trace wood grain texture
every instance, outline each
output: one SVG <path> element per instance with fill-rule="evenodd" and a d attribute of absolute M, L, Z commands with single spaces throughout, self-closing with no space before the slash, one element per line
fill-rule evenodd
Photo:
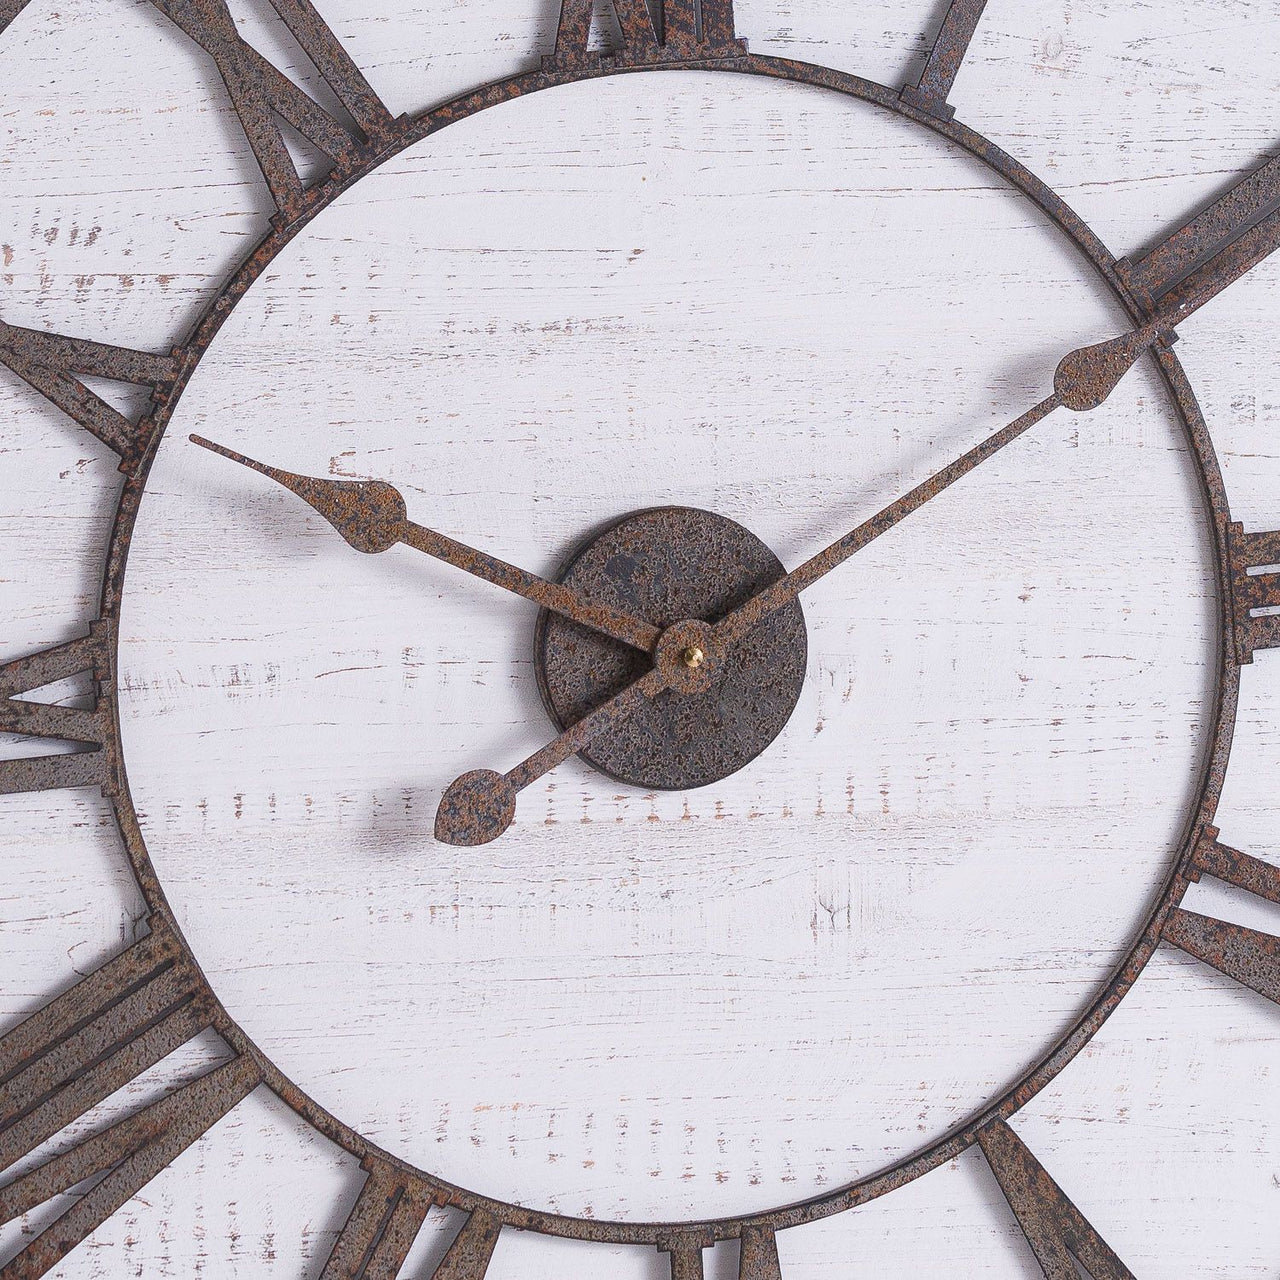
<path fill-rule="evenodd" d="M 574 766 L 529 798 L 523 838 L 464 858 L 424 839 L 438 788 L 463 767 L 511 764 L 546 731 L 528 669 L 526 612 L 413 560 L 357 561 L 302 509 L 173 438 L 163 450 L 129 585 L 128 758 L 158 866 L 220 994 L 288 1067 L 352 1122 L 449 1176 L 541 1204 L 627 1216 L 760 1207 L 846 1181 L 941 1131 L 1014 1073 L 1077 1008 L 1126 940 L 1179 821 L 1199 743 L 1209 600 L 1191 476 L 1157 383 L 1144 369 L 1099 416 L 1061 421 L 811 600 L 812 678 L 792 730 L 759 770 L 710 795 L 627 796 Z M 793 89 L 684 77 L 568 91 L 472 122 L 411 153 L 325 218 L 250 295 L 175 422 L 299 470 L 395 480 L 428 522 L 544 572 L 595 522 L 675 493 L 746 521 L 791 564 L 1043 394 L 1057 355 L 1117 323 L 1041 220 L 971 163 L 866 110 Z M 32 2 L 0 42 L 6 136 L 0 154 L 0 316 L 9 322 L 160 352 L 172 343 L 262 227 L 271 203 L 210 64 L 147 5 Z M 1113 1022 L 1014 1126 L 1137 1275 L 1272 1275 L 1280 1263 L 1275 1008 L 1179 955 L 1162 952 Z M 1276 27 L 1249 4 L 990 4 L 951 102 L 1068 195 L 1118 254 L 1139 250 L 1275 145 Z M 58 1274 L 318 1275 L 361 1187 L 355 1164 L 255 1094 L 102 1228 Z M 114 456 L 8 377 L 0 381 L 0 661 L 83 634 L 118 476 Z M 102 801 L 80 792 L 0 799 L 0 1029 L 131 940 L 140 911 Z M 982 1159 L 969 1156 L 868 1209 L 778 1238 L 784 1276 L 1036 1276 L 1035 1264 Z M 1179 345 L 1220 446 L 1236 517 L 1255 529 L 1280 521 L 1280 370 L 1272 331 L 1280 274 L 1273 262 L 1194 318 Z M 449 5 L 320 6 L 392 111 L 419 109 L 550 51 L 555 5 L 516 0 Z M 917 75 L 943 5 L 739 4 L 739 28 L 755 49 L 812 58 L 898 84 Z M 1264 653 L 1246 676 L 1240 728 L 1219 824 L 1229 843 L 1275 861 L 1278 659 Z M 504 1234 L 489 1276 L 666 1276 L 666 1259 Z M 1187 905 L 1275 933 L 1266 909 L 1206 884 Z M 432 1213 L 407 1263 L 429 1275 L 461 1221 Z M 287 73 L 300 65 L 286 37 L 246 12 L 241 27 Z M 130 1085 L 130 1107 L 191 1074 L 187 1058 Z M 41 1228 L 36 1216 L 0 1235 L 4 1257 Z M 705 1255 L 712 1280 L 737 1273 L 735 1248 Z M 1123 520 L 1104 514 L 1120 477 L 1135 505 Z M 1014 911 L 1019 928 L 993 927 L 990 894 Z M 252 874 L 245 892 L 226 891 L 230 868 Z"/>

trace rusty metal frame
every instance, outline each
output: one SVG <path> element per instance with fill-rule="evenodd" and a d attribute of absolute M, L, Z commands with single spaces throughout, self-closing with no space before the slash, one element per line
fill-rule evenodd
<path fill-rule="evenodd" d="M 834 1214 L 882 1195 L 961 1154 L 988 1122 L 1013 1116 L 1075 1056 L 1126 994 L 1157 945 L 1165 918 L 1186 893 L 1189 866 L 1202 828 L 1213 821 L 1225 774 L 1240 679 L 1230 629 L 1227 541 L 1228 502 L 1216 456 L 1194 393 L 1173 351 L 1162 345 L 1154 356 L 1185 426 L 1201 475 L 1216 555 L 1222 633 L 1218 656 L 1220 683 L 1208 765 L 1195 811 L 1164 889 L 1125 959 L 1087 1012 L 1045 1057 L 1000 1099 L 952 1134 L 891 1169 L 796 1205 L 730 1219 L 682 1225 L 593 1222 L 489 1200 L 412 1169 L 457 1208 L 487 1212 L 508 1226 L 599 1242 L 656 1245 L 678 1231 L 713 1240 L 737 1238 L 746 1227 L 762 1227 L 774 1232 Z M 673 64 L 635 65 L 599 60 L 568 69 L 553 65 L 485 87 L 407 122 L 399 135 L 375 155 L 358 158 L 346 173 L 332 175 L 304 215 L 274 227 L 213 301 L 182 351 L 182 368 L 171 393 L 155 408 L 153 441 L 139 468 L 126 480 L 113 531 L 103 597 L 103 617 L 119 617 L 129 542 L 155 451 L 195 367 L 235 305 L 285 245 L 340 194 L 392 156 L 456 122 L 522 96 L 609 75 L 672 71 Z M 1137 324 L 1147 317 L 1116 275 L 1115 260 L 1079 216 L 1025 167 L 967 126 L 914 109 L 895 91 L 847 73 L 777 58 L 746 55 L 730 59 L 688 60 L 673 68 L 746 74 L 828 88 L 925 126 L 977 157 L 1032 201 L 1067 235 Z M 228 1016 L 219 1029 L 235 1049 L 259 1058 L 266 1084 L 319 1130 L 357 1156 L 401 1164 L 330 1115 L 265 1060 Z M 127 781 L 116 810 L 131 860 L 149 905 L 176 929 L 127 793 Z"/>
<path fill-rule="evenodd" d="M 148 854 L 121 757 L 115 685 L 117 630 L 130 544 L 152 462 L 191 376 L 235 306 L 284 247 L 341 194 L 392 157 L 457 122 L 528 95 L 614 75 L 690 71 L 752 76 L 826 89 L 924 127 L 976 158 L 1035 205 L 1070 241 L 1137 326 L 1157 315 L 1156 302 L 1126 260 L 1117 261 L 1082 219 L 1024 165 L 955 118 L 945 99 L 959 62 L 954 49 L 942 49 L 916 87 L 893 89 L 845 72 L 788 59 L 750 54 L 734 36 L 730 0 L 702 0 L 705 30 L 672 29 L 670 44 L 630 56 L 589 53 L 568 43 L 566 28 L 583 22 L 584 0 L 567 0 L 557 50 L 540 68 L 480 87 L 416 117 L 377 118 L 377 128 L 338 153 L 330 175 L 304 194 L 289 186 L 267 233 L 209 304 L 184 343 L 146 368 L 124 361 L 123 372 L 155 384 L 152 408 L 122 452 L 125 478 L 109 541 L 97 634 L 104 639 L 94 661 L 101 706 L 109 720 L 103 790 L 111 802 L 133 870 L 149 908 L 151 933 L 177 946 L 185 970 L 199 975 L 208 1020 L 246 1066 L 246 1082 L 260 1081 L 320 1132 L 358 1159 L 370 1177 L 347 1226 L 374 1239 L 366 1259 L 407 1232 L 410 1241 L 430 1205 L 450 1205 L 471 1215 L 450 1256 L 448 1276 L 481 1276 L 503 1226 L 592 1242 L 653 1246 L 670 1254 L 674 1277 L 701 1275 L 702 1250 L 723 1239 L 743 1241 L 742 1277 L 763 1280 L 779 1275 L 775 1236 L 783 1230 L 848 1210 L 891 1191 L 981 1143 L 990 1161 L 998 1150 L 1011 1162 L 1000 1179 L 1029 1237 L 1033 1236 L 1009 1189 L 1049 1178 L 1021 1148 L 1005 1123 L 1076 1056 L 1127 994 L 1179 912 L 1184 893 L 1203 871 L 1225 875 L 1212 824 L 1222 790 L 1235 721 L 1241 666 L 1280 626 L 1269 622 L 1243 635 L 1237 595 L 1265 590 L 1247 577 L 1242 531 L 1232 523 L 1224 483 L 1206 423 L 1168 333 L 1150 348 L 1195 459 L 1214 554 L 1218 601 L 1217 690 L 1199 790 L 1165 881 L 1124 958 L 1077 1021 L 1017 1082 L 948 1134 L 886 1170 L 798 1203 L 735 1217 L 676 1223 L 609 1222 L 570 1217 L 497 1201 L 412 1167 L 354 1132 L 285 1077 L 254 1045 L 212 994 L 181 935 Z M 1043 1238 L 1075 1230 L 1069 1202 L 1034 1219 Z M 974 0 L 960 0 L 953 6 L 961 53 L 984 6 Z M 117 349 L 88 344 L 80 349 L 84 372 L 99 372 Z M 357 1274 L 340 1262 L 354 1247 L 344 1232 L 329 1263 L 335 1275 Z M 1275 534 L 1251 550 L 1276 555 Z M 636 0 L 618 6 L 636 22 Z M 0 699 L 7 695 L 0 667 Z M 65 381 L 53 388 L 66 397 Z"/>

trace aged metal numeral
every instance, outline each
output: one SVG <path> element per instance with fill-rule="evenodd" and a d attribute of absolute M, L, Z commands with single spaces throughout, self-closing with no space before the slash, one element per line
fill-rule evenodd
<path fill-rule="evenodd" d="M 154 428 L 148 415 L 134 423 L 85 386 L 76 376 L 95 376 L 119 382 L 152 387 L 156 394 L 166 391 L 178 374 L 178 361 L 174 355 L 155 355 L 105 344 L 17 327 L 0 320 L 0 361 L 121 457 L 121 471 L 131 471 L 144 451 Z"/>
<path fill-rule="evenodd" d="M 482 1280 L 488 1269 L 501 1229 L 501 1223 L 489 1214 L 479 1211 L 471 1213 L 430 1280 Z"/>
<path fill-rule="evenodd" d="M 28 4 L 30 0 L 0 0 L 0 35 Z"/>
<path fill-rule="evenodd" d="M 739 1268 L 739 1280 L 781 1280 L 782 1275 L 774 1232 L 762 1227 L 748 1227 L 743 1230 L 741 1238 L 741 1250 Z"/>
<path fill-rule="evenodd" d="M 704 1250 L 714 1242 L 710 1237 L 704 1239 L 692 1234 L 670 1236 L 659 1240 L 657 1246 L 659 1251 L 669 1254 L 671 1280 L 704 1280 Z"/>
<path fill-rule="evenodd" d="M 736 38 L 733 0 L 659 0 L 653 10 L 647 0 L 610 0 L 624 38 L 619 60 L 629 62 L 712 60 L 746 55 L 746 44 Z M 587 50 L 593 5 L 592 0 L 563 0 L 553 62 L 560 66 L 584 66 L 600 59 Z"/>
<path fill-rule="evenodd" d="M 113 677 L 111 668 L 114 645 L 114 621 L 103 619 L 90 624 L 89 636 L 0 665 L 0 732 L 80 744 L 86 749 L 72 753 L 0 761 L 0 794 L 100 785 L 107 793 L 116 790 L 116 763 L 107 697 Z M 56 681 L 86 672 L 94 682 L 94 707 L 89 710 L 30 702 L 17 695 L 30 693 Z"/>
<path fill-rule="evenodd" d="M 1235 186 L 1214 204 L 1186 222 L 1143 257 L 1118 261 L 1116 270 L 1148 315 L 1170 316 L 1172 324 L 1204 303 L 1259 263 L 1280 245 L 1280 157 L 1275 157 Z"/>
<path fill-rule="evenodd" d="M 0 1189 L 0 1223 L 8 1222 L 71 1190 L 86 1179 L 105 1173 L 105 1177 L 69 1207 L 2 1269 L 0 1280 L 30 1280 L 43 1275 L 237 1105 L 260 1083 L 260 1072 L 253 1061 L 239 1057 L 51 1159 Z"/>
<path fill-rule="evenodd" d="M 319 1280 L 393 1280 L 399 1273 L 432 1203 L 429 1191 L 393 1167 L 377 1162 L 366 1162 L 367 1176 L 353 1209 L 342 1229 Z"/>
<path fill-rule="evenodd" d="M 214 1002 L 195 969 L 187 962 L 172 931 L 157 923 L 150 935 L 12 1029 L 0 1041 L 0 1171 L 7 1168 L 164 1057 L 212 1025 Z"/>
<path fill-rule="evenodd" d="M 988 0 L 952 0 L 934 44 L 917 83 L 903 87 L 900 96 L 905 102 L 944 120 L 953 119 L 956 110 L 947 101 L 986 6 Z"/>
<path fill-rule="evenodd" d="M 270 0 L 273 8 L 354 121 L 354 130 L 339 121 L 280 72 L 240 36 L 225 0 L 151 0 L 152 4 L 213 58 L 281 217 L 291 221 L 305 206 L 306 191 L 275 117 L 285 120 L 335 163 L 348 162 L 391 130 L 394 118 L 308 0 Z"/>
<path fill-rule="evenodd" d="M 1076 1262 L 1094 1280 L 1134 1280 L 1133 1276 L 1005 1121 L 995 1120 L 978 1132 L 979 1144 L 1047 1280 L 1080 1280 Z"/>
<path fill-rule="evenodd" d="M 1280 937 L 1178 908 L 1171 912 L 1162 931 L 1163 940 L 1208 964 L 1239 983 L 1280 1004 Z M 1193 873 L 1196 879 L 1203 873 L 1280 905 L 1280 868 L 1219 843 L 1216 829 L 1207 828 L 1194 856 Z"/>
<path fill-rule="evenodd" d="M 1245 534 L 1242 524 L 1232 523 L 1228 529 L 1228 540 L 1236 652 L 1237 660 L 1243 664 L 1252 662 L 1253 654 L 1259 649 L 1280 647 L 1280 614 L 1267 612 L 1280 606 L 1280 531 Z"/>

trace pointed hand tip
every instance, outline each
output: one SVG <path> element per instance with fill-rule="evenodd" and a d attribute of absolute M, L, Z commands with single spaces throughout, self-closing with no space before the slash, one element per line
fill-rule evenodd
<path fill-rule="evenodd" d="M 189 440 L 193 443 L 209 451 L 234 461 L 248 463 L 248 460 L 231 450 L 195 433 L 190 433 Z"/>

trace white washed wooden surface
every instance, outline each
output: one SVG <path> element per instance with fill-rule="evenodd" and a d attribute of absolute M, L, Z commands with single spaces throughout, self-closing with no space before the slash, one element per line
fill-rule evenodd
<path fill-rule="evenodd" d="M 754 769 L 704 794 L 628 796 L 573 765 L 524 797 L 518 833 L 482 851 L 447 851 L 426 837 L 439 788 L 464 767 L 513 763 L 546 732 L 527 661 L 528 611 L 409 554 L 359 559 L 293 500 L 183 442 L 194 429 L 296 469 L 394 480 L 418 518 L 543 571 L 600 519 L 657 501 L 692 501 L 744 520 L 792 564 L 1042 395 L 1058 355 L 1119 322 L 1039 216 L 941 144 L 855 104 L 794 88 L 689 75 L 574 88 L 488 113 L 398 160 L 319 221 L 245 301 L 183 403 L 141 519 L 125 607 L 123 678 L 129 772 L 157 865 L 191 940 L 228 1007 L 303 1085 L 382 1143 L 476 1188 L 570 1211 L 629 1216 L 741 1211 L 806 1195 L 877 1168 L 939 1133 L 1014 1075 L 1068 1021 L 1127 940 L 1183 816 L 1202 727 L 1210 604 L 1189 468 L 1156 380 L 1142 369 L 1099 415 L 1055 420 L 811 593 L 811 680 L 789 731 Z M 1 43 L 0 314 L 11 321 L 162 350 L 261 231 L 267 199 L 210 69 L 147 5 L 34 2 Z M 1089 1049 L 1015 1124 L 1138 1275 L 1274 1275 L 1280 1268 L 1280 1104 L 1275 1007 L 1163 952 Z M 1276 145 L 1279 25 L 1266 5 L 993 3 L 953 96 L 961 114 L 1060 188 L 1117 252 L 1137 248 Z M 268 1099 L 253 1098 L 64 1263 L 61 1275 L 315 1275 L 359 1181 L 349 1162 Z M 94 611 L 95 563 L 119 481 L 111 457 L 8 377 L 0 381 L 0 659 L 71 636 Z M 141 910 L 102 805 L 81 794 L 0 801 L 0 1025 L 9 1025 L 128 940 Z M 1038 1274 L 982 1160 L 969 1156 L 868 1209 L 781 1237 L 789 1277 Z M 1180 348 L 1216 435 L 1236 516 L 1255 529 L 1280 521 L 1278 268 L 1271 262 L 1185 326 Z M 321 6 L 393 110 L 414 110 L 532 61 L 549 46 L 554 4 L 488 0 L 464 5 Z M 739 4 L 741 31 L 756 49 L 815 59 L 895 84 L 913 72 L 941 5 Z M 1247 674 L 1221 827 L 1228 842 L 1276 857 L 1277 659 L 1264 654 Z M 501 1241 L 496 1276 L 660 1276 L 657 1257 L 518 1237 Z M 1280 920 L 1222 895 L 1223 915 L 1276 930 Z M 414 1256 L 438 1254 L 449 1225 L 430 1225 Z M 164 1087 L 190 1054 L 129 1091 Z"/>

